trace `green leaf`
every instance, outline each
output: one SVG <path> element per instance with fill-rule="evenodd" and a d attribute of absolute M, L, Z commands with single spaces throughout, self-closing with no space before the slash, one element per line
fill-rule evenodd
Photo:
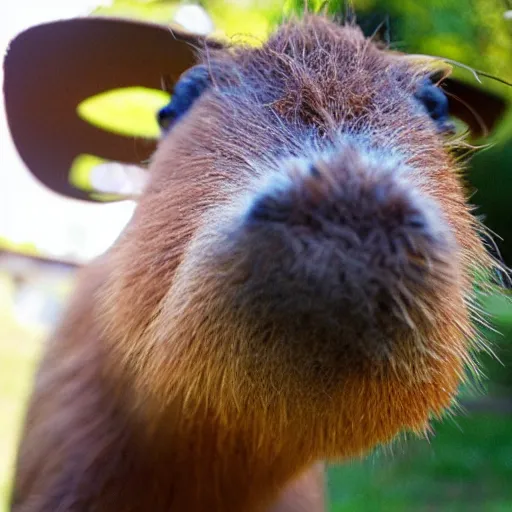
<path fill-rule="evenodd" d="M 115 89 L 107 91 L 86 99 L 79 104 L 76 111 L 81 118 L 93 125 L 108 131 L 124 136 L 154 138 L 158 138 L 160 132 L 155 113 L 169 102 L 169 94 L 163 91 L 139 87 L 129 87 L 127 88 Z"/>

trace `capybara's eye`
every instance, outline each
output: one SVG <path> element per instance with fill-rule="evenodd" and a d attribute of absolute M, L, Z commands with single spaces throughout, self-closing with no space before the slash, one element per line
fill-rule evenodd
<path fill-rule="evenodd" d="M 448 100 L 444 92 L 440 88 L 433 84 L 430 79 L 422 81 L 415 93 L 415 97 L 419 100 L 426 110 L 429 115 L 436 123 L 441 131 L 451 131 L 453 128 L 452 124 L 449 119 L 449 105 Z"/>
<path fill-rule="evenodd" d="M 159 125 L 163 132 L 167 132 L 176 121 L 190 108 L 193 103 L 203 92 L 209 85 L 209 74 L 206 67 L 200 65 L 193 68 L 184 73 L 174 87 L 171 100 L 166 106 L 159 110 L 157 117 Z"/>

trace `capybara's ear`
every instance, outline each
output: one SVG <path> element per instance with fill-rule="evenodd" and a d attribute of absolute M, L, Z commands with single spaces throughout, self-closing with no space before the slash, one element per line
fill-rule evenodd
<path fill-rule="evenodd" d="M 94 126 L 78 115 L 77 108 L 86 99 L 107 91 L 129 87 L 140 87 L 161 90 L 163 80 L 171 87 L 182 73 L 195 63 L 197 51 L 209 47 L 217 48 L 221 43 L 172 27 L 120 19 L 87 17 L 53 22 L 33 27 L 19 34 L 10 44 L 4 63 L 4 88 L 7 119 L 15 145 L 22 159 L 36 178 L 55 192 L 69 197 L 90 200 L 115 200 L 117 196 L 107 196 L 73 186 L 69 171 L 79 155 L 90 155 L 98 161 L 118 162 L 123 164 L 142 165 L 155 150 L 155 138 L 127 136 Z"/>
<path fill-rule="evenodd" d="M 490 92 L 456 79 L 450 77 L 443 81 L 442 86 L 448 97 L 450 114 L 464 122 L 468 127 L 473 138 L 477 138 L 490 133 L 495 127 L 507 108 L 507 102 L 502 98 Z"/>

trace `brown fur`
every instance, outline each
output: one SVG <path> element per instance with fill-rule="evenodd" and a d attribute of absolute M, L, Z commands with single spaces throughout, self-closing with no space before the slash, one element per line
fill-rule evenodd
<path fill-rule="evenodd" d="M 412 94 L 425 69 L 375 47 L 353 26 L 340 27 L 323 18 L 310 16 L 301 21 L 285 24 L 261 49 L 229 48 L 204 57 L 214 83 L 159 146 L 151 165 L 151 179 L 131 222 L 111 250 L 82 273 L 74 299 L 47 350 L 37 378 L 21 447 L 13 501 L 14 512 L 71 511 L 263 511 L 323 510 L 323 500 L 316 461 L 345 459 L 363 454 L 403 430 L 426 431 L 430 418 L 449 407 L 464 373 L 474 332 L 470 312 L 473 270 L 490 266 L 451 158 L 431 119 L 413 105 Z M 273 211 L 273 191 L 264 212 L 286 218 L 268 231 L 266 222 L 247 223 L 247 200 L 263 192 L 267 172 L 286 174 L 292 209 Z M 394 152 L 407 173 L 403 181 L 379 159 L 366 159 L 358 143 L 338 141 L 338 131 L 366 137 L 375 150 Z M 396 237 L 395 252 L 382 241 L 366 246 L 357 235 L 364 225 L 375 237 Z M 332 273 L 343 262 L 352 270 L 370 254 L 358 278 Z M 312 154 L 320 178 L 306 175 L 297 158 Z M 348 254 L 323 254 L 324 240 L 339 249 L 342 240 Z M 402 224 L 419 215 L 431 229 Z M 352 231 L 340 234 L 335 218 Z M 316 149 L 304 150 L 306 140 L 314 140 Z M 336 147 L 335 155 L 324 156 L 325 147 Z M 284 276 L 293 267 L 293 279 Z"/>

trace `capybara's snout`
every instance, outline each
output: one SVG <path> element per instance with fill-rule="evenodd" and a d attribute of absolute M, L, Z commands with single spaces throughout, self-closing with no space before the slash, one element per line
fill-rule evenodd
<path fill-rule="evenodd" d="M 428 319 L 429 311 L 457 280 L 456 256 L 457 246 L 449 227 L 435 201 L 408 178 L 409 168 L 396 157 L 383 158 L 347 144 L 336 152 L 307 159 L 285 161 L 277 172 L 265 179 L 250 201 L 230 247 L 234 271 L 240 275 L 236 295 L 246 308 L 289 330 L 326 332 L 329 337 L 336 333 L 341 347 L 349 341 L 368 350 L 370 340 L 391 350 L 395 337 L 390 331 L 415 329 L 416 322 Z"/>

